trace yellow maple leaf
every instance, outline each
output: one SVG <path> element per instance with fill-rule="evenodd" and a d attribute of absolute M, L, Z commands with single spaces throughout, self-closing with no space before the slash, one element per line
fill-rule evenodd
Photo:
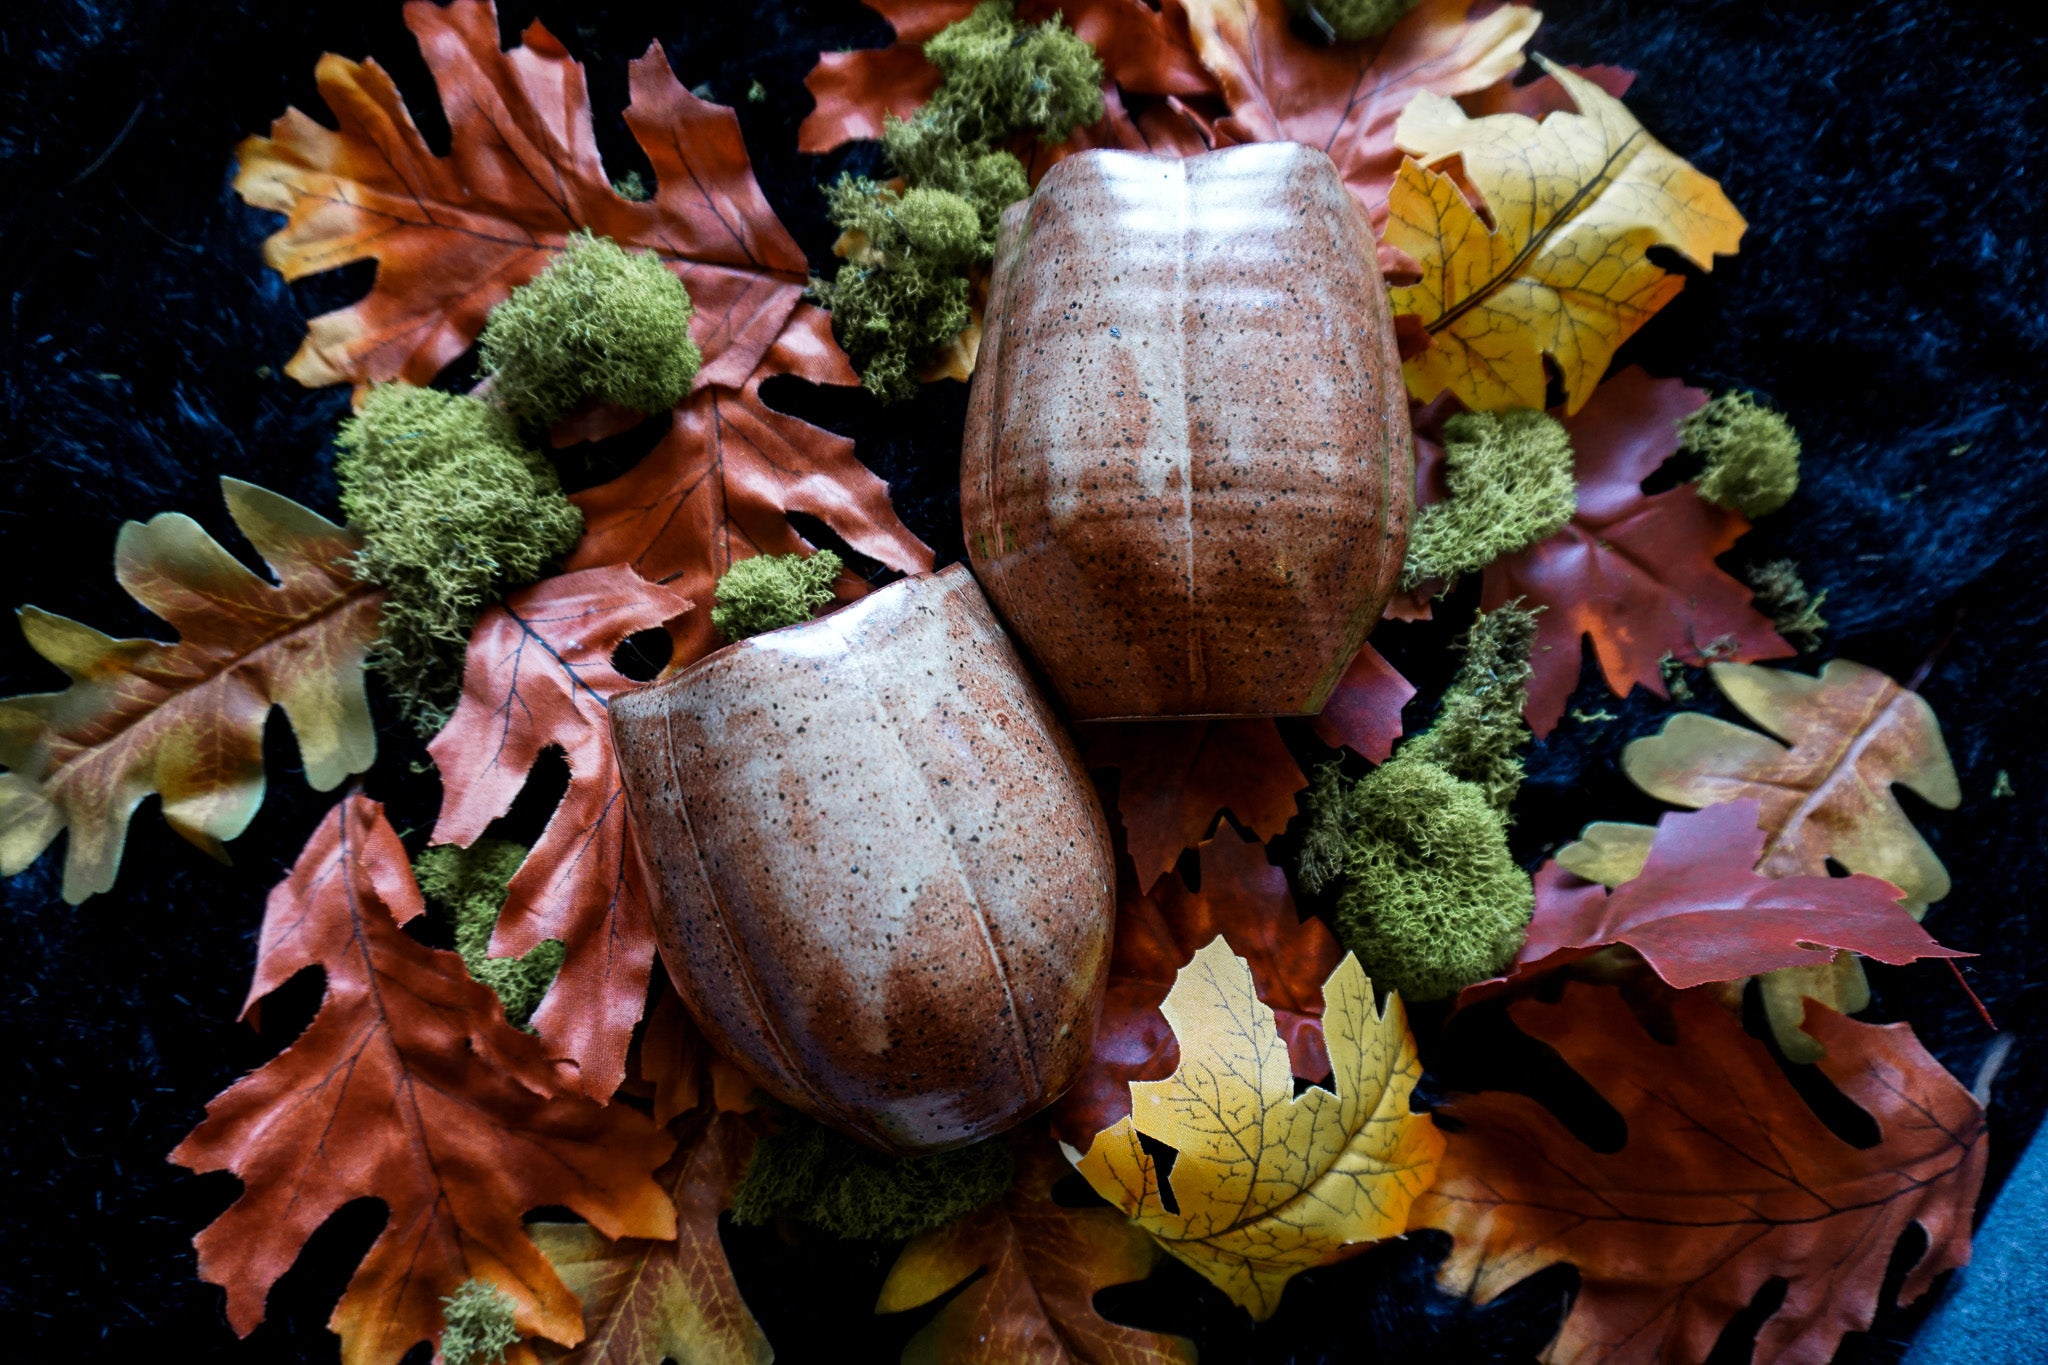
<path fill-rule="evenodd" d="M 1621 102 L 1591 82 L 1540 57 L 1536 60 L 1570 93 L 1578 112 L 1555 112 L 1540 120 L 1514 112 L 1471 118 L 1453 100 L 1425 91 L 1406 106 L 1395 139 L 1414 159 L 1404 161 L 1391 193 L 1385 241 L 1412 256 L 1422 269 L 1420 282 L 1391 290 L 1393 311 L 1420 317 L 1431 344 L 1403 367 L 1412 395 L 1425 402 L 1448 388 L 1469 408 L 1546 407 L 1546 354 L 1563 375 L 1567 412 L 1576 412 L 1591 395 L 1619 346 L 1681 289 L 1684 281 L 1648 261 L 1650 247 L 1668 245 L 1702 269 L 1711 269 L 1714 256 L 1735 253 L 1746 224 L 1717 184 L 1655 141 Z M 1483 199 L 1489 225 L 1442 168 L 1454 160 Z"/>
<path fill-rule="evenodd" d="M 1432 1182 L 1445 1142 L 1428 1118 L 1410 1113 L 1408 1101 L 1421 1069 L 1398 995 L 1379 1012 L 1368 977 L 1349 953 L 1324 984 L 1324 1026 L 1336 1090 L 1313 1086 L 1295 1097 L 1287 1048 L 1278 1035 L 1271 1008 L 1258 1000 L 1249 967 L 1218 936 L 1181 969 L 1161 1009 L 1180 1043 L 1180 1067 L 1165 1081 L 1131 1083 L 1132 1114 L 1096 1136 L 1085 1156 L 1067 1147 L 1068 1157 L 1101 1195 L 1260 1321 L 1274 1313 L 1288 1279 L 1352 1245 L 1404 1233 L 1410 1205 Z M 1176 1149 L 1170 1180 L 1174 1210 L 1163 1200 L 1154 1163 L 1140 1144 L 1141 1133 Z"/>

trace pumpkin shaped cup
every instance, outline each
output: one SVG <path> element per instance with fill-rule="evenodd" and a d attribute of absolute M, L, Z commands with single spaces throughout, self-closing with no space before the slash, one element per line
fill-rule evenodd
<path fill-rule="evenodd" d="M 1322 152 L 1267 143 L 1178 160 L 1096 151 L 1067 158 L 1004 220 L 962 457 L 963 511 L 974 569 L 1076 719 L 1316 713 L 1392 593 L 1404 551 L 1414 475 L 1398 359 L 1370 231 Z M 655 919 L 665 965 L 708 1036 L 783 1101 L 889 1152 L 937 1151 L 994 1135 L 1058 1097 L 1084 1064 L 1106 981 L 1116 884 L 1108 830 L 1083 767 L 971 574 L 960 565 L 893 584 L 825 617 L 739 642 L 610 707 L 629 803 L 660 892 Z"/>

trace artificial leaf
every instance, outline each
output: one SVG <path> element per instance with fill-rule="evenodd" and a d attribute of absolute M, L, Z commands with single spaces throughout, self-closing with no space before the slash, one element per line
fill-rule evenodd
<path fill-rule="evenodd" d="M 1661 822 L 1641 873 L 1609 892 L 1550 863 L 1535 874 L 1536 902 L 1526 941 L 1504 979 L 1467 988 L 1461 1002 L 1621 942 L 1636 950 L 1669 985 L 1682 989 L 1788 967 L 1829 965 L 1836 950 L 1851 950 L 1895 965 L 1921 958 L 1969 956 L 1937 944 L 1900 902 L 1897 887 L 1871 876 L 1762 876 L 1752 871 L 1766 844 L 1755 799 L 1741 799 L 1694 814 L 1669 813 Z"/>
<path fill-rule="evenodd" d="M 1584 827 L 1578 840 L 1558 850 L 1554 860 L 1557 866 L 1584 881 L 1600 884 L 1612 889 L 1642 874 L 1656 834 L 1656 827 L 1622 822 L 1595 822 Z"/>
<path fill-rule="evenodd" d="M 1493 6 L 1475 17 L 1473 0 L 1422 0 L 1385 34 L 1369 41 L 1314 45 L 1297 34 L 1287 0 L 1182 0 L 1198 55 L 1219 83 L 1230 115 L 1216 124 L 1218 142 L 1297 141 L 1326 152 L 1379 231 L 1386 222 L 1389 189 L 1401 164 L 1395 123 L 1410 100 L 1425 94 L 1446 97 L 1475 93 L 1514 74 L 1524 65 L 1523 48 L 1542 21 L 1539 11 L 1518 5 Z"/>
<path fill-rule="evenodd" d="M 1160 1009 L 1179 972 L 1201 947 L 1220 935 L 1231 951 L 1247 962 L 1258 998 L 1272 1009 L 1295 1076 L 1316 1082 L 1331 1073 L 1322 1027 L 1322 984 L 1343 956 L 1335 939 L 1321 920 L 1298 917 L 1283 871 L 1268 862 L 1263 848 L 1226 827 L 1199 851 L 1200 889 L 1191 891 L 1179 876 L 1169 872 L 1146 895 L 1127 888 L 1119 907 L 1109 980 L 1087 1067 L 1057 1103 L 1053 1120 L 1055 1135 L 1078 1146 L 1131 1112 L 1128 1082 L 1162 1080 L 1179 1064 L 1179 1047 Z"/>
<path fill-rule="evenodd" d="M 1310 721 L 1313 732 L 1331 748 L 1348 748 L 1374 764 L 1385 762 L 1402 732 L 1402 711 L 1416 689 L 1368 644 L 1360 648 L 1320 713 Z"/>
<path fill-rule="evenodd" d="M 720 1240 L 719 1220 L 743 1174 L 756 1136 L 744 1121 L 728 1114 L 710 1113 L 685 1126 L 675 1155 L 655 1178 L 673 1205 L 676 1228 L 674 1239 L 612 1238 L 587 1223 L 532 1222 L 526 1230 L 582 1305 L 588 1336 L 565 1358 L 569 1365 L 659 1365 L 666 1359 L 693 1365 L 766 1365 L 775 1355 L 741 1296 Z"/>
<path fill-rule="evenodd" d="M 648 1011 L 647 1026 L 637 1048 L 638 1075 L 651 1091 L 653 1118 L 663 1126 L 707 1102 L 720 1113 L 744 1113 L 753 1109 L 754 1081 L 712 1046 L 687 1013 L 675 991 L 664 983 L 657 988 L 656 1004 Z"/>
<path fill-rule="evenodd" d="M 485 613 L 472 634 L 461 700 L 450 722 L 429 746 L 446 794 L 432 841 L 469 846 L 510 808 L 543 750 L 560 749 L 571 772 L 567 791 L 509 886 L 492 941 L 493 956 L 519 956 L 548 938 L 565 944 L 563 967 L 529 1023 L 555 1052 L 575 1065 L 583 1092 L 603 1101 L 621 1084 L 630 1036 L 644 1009 L 655 946 L 646 884 L 606 718 L 609 699 L 638 685 L 613 668 L 611 654 L 629 634 L 656 627 L 692 607 L 676 589 L 644 581 L 625 567 L 613 566 L 543 579 Z"/>
<path fill-rule="evenodd" d="M 1510 1013 L 1522 1030 L 1554 1049 L 1599 1091 L 1626 1124 L 1627 1144 L 1610 1155 L 1584 1146 L 1546 1109 L 1524 1095 L 1490 1092 L 1456 1100 L 1439 1111 L 1456 1118 L 1435 1186 L 1416 1203 L 1412 1222 L 1448 1231 L 1455 1241 L 1439 1283 L 1484 1302 L 1548 1265 L 1567 1260 L 1579 1269 L 1580 1288 L 1546 1363 L 1705 1361 L 1724 1327 L 1773 1278 L 1787 1283 L 1783 1302 L 1760 1326 L 1757 1360 L 1819 1363 L 1831 1359 L 1843 1333 L 1869 1327 L 1894 1247 L 1909 1223 L 1919 1223 L 1930 1244 L 1905 1278 L 1899 1299 L 1910 1303 L 1942 1272 L 1969 1259 L 1971 1215 L 1983 1177 L 1986 1151 L 1982 1108 L 1915 1040 L 1908 1025 L 1865 1026 L 1817 1006 L 1807 1007 L 1806 1028 L 1825 1047 L 1824 1074 L 1878 1123 L 1879 1145 L 1860 1150 L 1834 1135 L 1804 1103 L 1765 1048 L 1704 991 L 1674 995 L 1670 1002 L 1679 1042 L 1669 1047 L 1652 1039 L 1616 991 L 1570 982 L 1557 1004 L 1520 1000 Z"/>
<path fill-rule="evenodd" d="M 1849 871 L 1881 878 L 1900 888 L 1916 916 L 1949 892 L 1949 875 L 1890 791 L 1901 784 L 1937 808 L 1952 809 L 1961 803 L 1960 786 L 1934 713 L 1925 700 L 1869 666 L 1837 658 L 1817 676 L 1735 664 L 1714 664 L 1709 674 L 1731 702 L 1770 735 L 1697 713 L 1675 715 L 1659 735 L 1634 741 L 1624 750 L 1622 768 L 1643 791 L 1674 804 L 1697 807 L 1750 798 L 1759 801 L 1767 839 L 1756 867 L 1767 875 L 1825 874 L 1830 858 Z"/>
<path fill-rule="evenodd" d="M 471 1277 L 488 1281 L 513 1298 L 519 1332 L 573 1345 L 584 1335 L 580 1308 L 521 1227 L 523 1210 L 546 1205 L 568 1206 L 612 1236 L 673 1237 L 675 1215 L 651 1175 L 674 1146 L 670 1138 L 629 1107 L 601 1107 L 562 1088 L 543 1043 L 509 1025 L 493 992 L 470 977 L 456 953 L 425 948 L 399 927 L 425 911 L 404 850 L 376 803 L 352 794 L 323 821 L 266 908 L 245 1018 L 267 994 L 307 967 L 324 969 L 327 993 L 313 1022 L 282 1054 L 217 1097 L 171 1159 L 197 1172 L 229 1170 L 243 1180 L 243 1195 L 195 1239 L 202 1277 L 227 1289 L 229 1322 L 245 1336 L 262 1320 L 266 1293 L 328 1216 L 354 1198 L 379 1198 L 391 1214 L 330 1318 L 345 1365 L 386 1365 L 440 1332 L 442 1299 Z"/>
<path fill-rule="evenodd" d="M 274 493 L 234 479 L 221 480 L 231 517 L 277 577 L 276 585 L 248 569 L 189 517 L 172 512 L 124 525 L 115 544 L 115 574 L 130 596 L 178 630 L 178 642 L 113 638 L 83 624 L 27 606 L 19 614 L 29 645 L 72 679 L 64 691 L 0 699 L 0 813 L 0 876 L 23 871 L 66 827 L 70 831 L 63 896 L 73 905 L 114 885 L 131 815 L 144 798 L 159 793 L 165 818 L 176 832 L 216 857 L 253 819 L 264 794 L 263 727 L 273 705 L 283 708 L 297 738 L 307 781 L 323 792 L 372 764 L 375 747 L 362 667 L 375 633 L 383 593 L 354 580 L 345 563 L 361 545 L 355 534 Z"/>
<path fill-rule="evenodd" d="M 806 153 L 826 153 L 850 141 L 880 139 L 888 115 L 908 120 L 941 84 L 941 72 L 923 57 L 922 46 L 944 28 L 971 15 L 979 0 L 862 0 L 889 21 L 897 40 L 888 48 L 824 53 L 805 81 L 817 104 L 799 128 L 798 147 Z M 1187 35 L 1186 18 L 1174 0 L 1156 6 L 1141 0 L 1020 0 L 1016 7 L 1018 21 L 1037 25 L 1056 13 L 1097 52 L 1109 87 L 1144 95 L 1189 96 L 1211 93 L 1213 84 L 1196 59 Z"/>
<path fill-rule="evenodd" d="M 1697 665 L 1716 659 L 1752 660 L 1792 656 L 1796 652 L 1751 604 L 1752 590 L 1718 567 L 1714 560 L 1749 529 L 1741 514 L 1705 502 L 1691 483 L 1646 495 L 1641 484 L 1678 450 L 1678 422 L 1704 404 L 1706 395 L 1675 380 L 1656 380 L 1632 366 L 1602 385 L 1590 403 L 1575 415 L 1559 413 L 1573 442 L 1579 508 L 1564 530 L 1489 565 L 1483 577 L 1482 608 L 1490 611 L 1515 599 L 1539 611 L 1526 717 L 1539 738 L 1554 730 L 1579 679 L 1583 638 L 1589 636 L 1607 683 L 1618 697 L 1640 684 L 1659 696 L 1669 695 L 1661 666 L 1666 658 Z"/>
<path fill-rule="evenodd" d="M 1444 1141 L 1427 1116 L 1411 1115 L 1407 1100 L 1422 1070 L 1398 995 L 1390 995 L 1384 1013 L 1375 1008 L 1371 983 L 1349 953 L 1324 984 L 1323 1026 L 1336 1090 L 1314 1086 L 1295 1096 L 1288 1055 L 1275 1027 L 1273 1010 L 1258 999 L 1252 973 L 1219 936 L 1201 949 L 1179 975 L 1162 1008 L 1180 1043 L 1181 1065 L 1168 1080 L 1132 1084 L 1132 1114 L 1096 1137 L 1085 1155 L 1066 1150 L 1097 1191 L 1260 1321 L 1272 1315 L 1289 1278 L 1358 1244 L 1401 1234 L 1407 1228 L 1410 1205 L 1433 1178 Z M 1141 1134 L 1174 1149 L 1169 1210 Z"/>
<path fill-rule="evenodd" d="M 1683 279 L 1649 262 L 1651 247 L 1669 247 L 1703 270 L 1737 248 L 1746 224 L 1717 185 L 1652 139 L 1623 104 L 1592 81 L 1538 58 L 1546 73 L 1567 89 L 1577 109 L 1536 119 L 1515 112 L 1469 117 L 1454 100 L 1426 91 L 1410 101 L 1397 123 L 1396 141 L 1417 159 L 1403 162 L 1390 195 L 1385 238 L 1421 265 L 1422 279 L 1391 291 L 1394 312 L 1418 316 L 1431 345 L 1403 365 L 1412 394 L 1425 402 L 1448 388 L 1473 410 L 1545 406 L 1547 356 L 1562 374 L 1568 413 L 1586 404 L 1619 346 L 1682 288 Z M 1483 200 L 1485 218 L 1452 176 L 1432 168 L 1453 161 Z"/>
<path fill-rule="evenodd" d="M 904 1365 L 1195 1365 L 1196 1351 L 1185 1339 L 1110 1323 L 1094 1311 L 1093 1298 L 1101 1289 L 1146 1278 L 1159 1254 L 1152 1238 L 1112 1209 L 1064 1207 L 1052 1198 L 1053 1185 L 1066 1173 L 1066 1165 L 1035 1132 L 1015 1140 L 1016 1178 L 1006 1198 L 945 1227 L 922 1234 L 902 1249 L 882 1288 L 875 1311 L 890 1314 L 923 1306 L 972 1279 L 905 1348 Z"/>

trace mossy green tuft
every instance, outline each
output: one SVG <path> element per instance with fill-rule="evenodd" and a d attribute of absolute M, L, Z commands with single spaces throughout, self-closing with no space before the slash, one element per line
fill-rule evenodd
<path fill-rule="evenodd" d="M 702 362 L 699 350 L 688 334 L 693 307 L 682 282 L 651 253 L 628 252 L 612 241 L 581 231 L 571 235 L 560 255 L 541 273 L 492 309 L 479 339 L 482 370 L 491 382 L 491 397 L 522 418 L 541 424 L 551 423 L 591 396 L 614 406 L 649 412 L 671 407 L 688 392 Z"/>
<path fill-rule="evenodd" d="M 1299 863 L 1303 883 L 1312 893 L 1336 885 L 1335 923 L 1340 940 L 1354 952 L 1375 982 L 1414 1002 L 1440 999 L 1506 968 L 1524 939 L 1533 904 L 1533 887 L 1508 850 L 1508 810 L 1522 775 L 1514 749 L 1528 737 L 1519 715 L 1534 629 L 1532 614 L 1509 605 L 1475 623 L 1461 669 L 1429 731 L 1405 743 L 1395 757 L 1357 782 L 1347 782 L 1334 762 L 1316 773 Z"/>
<path fill-rule="evenodd" d="M 444 724 L 459 693 L 466 644 L 479 611 L 510 589 L 533 581 L 573 546 L 583 530 L 582 513 L 564 497 L 555 470 L 543 455 L 522 443 L 512 417 L 479 399 L 401 384 L 374 387 L 336 436 L 336 470 L 344 513 L 366 542 L 353 562 L 357 577 L 387 589 L 374 660 L 408 717 L 427 733 Z"/>
<path fill-rule="evenodd" d="M 1562 424 L 1539 409 L 1520 408 L 1495 412 L 1461 413 L 1446 421 L 1444 431 L 1444 476 L 1449 498 L 1419 510 L 1409 540 L 1402 577 L 1409 588 L 1429 579 L 1447 579 L 1485 567 L 1499 557 L 1552 535 L 1569 521 L 1577 507 L 1572 445 Z"/>
<path fill-rule="evenodd" d="M 1356 41 L 1382 36 L 1417 5 L 1420 0 L 1289 0 L 1290 7 L 1297 12 L 1312 10 L 1319 14 L 1335 38 L 1341 41 Z"/>
<path fill-rule="evenodd" d="M 1104 68 L 1091 47 L 1069 30 L 1059 15 L 1033 26 L 1017 22 L 1012 0 L 985 0 L 968 17 L 945 28 L 924 45 L 923 56 L 942 72 L 943 83 L 929 105 L 951 122 L 959 143 L 987 145 L 1016 132 L 1030 132 L 1051 143 L 1066 140 L 1075 129 L 1102 117 Z"/>
<path fill-rule="evenodd" d="M 426 900 L 453 920 L 455 947 L 473 977 L 497 993 L 510 1023 L 524 1029 L 565 961 L 565 946 L 560 940 L 544 940 L 519 958 L 489 957 L 489 944 L 511 880 L 528 853 L 523 845 L 483 838 L 470 847 L 437 846 L 426 849 L 412 863 L 416 879 Z"/>
<path fill-rule="evenodd" d="M 719 579 L 714 588 L 713 625 L 726 640 L 735 641 L 810 619 L 818 609 L 833 600 L 835 582 L 843 567 L 840 557 L 828 550 L 811 554 L 759 555 L 734 563 Z"/>
<path fill-rule="evenodd" d="M 941 1153 L 901 1158 L 884 1155 L 810 1119 L 791 1113 L 757 1143 L 733 1200 L 732 1211 L 736 1224 L 761 1224 L 780 1214 L 849 1240 L 900 1240 L 943 1225 L 1002 1197 L 1015 1176 L 1009 1145 L 1000 1138 Z"/>
<path fill-rule="evenodd" d="M 1828 623 L 1820 610 L 1828 595 L 1825 590 L 1814 593 L 1806 585 L 1795 561 L 1788 559 L 1778 559 L 1755 566 L 1747 575 L 1749 583 L 1755 590 L 1755 602 L 1770 616 L 1779 634 L 1802 652 L 1811 652 L 1818 648 Z"/>
<path fill-rule="evenodd" d="M 1781 414 L 1760 404 L 1750 392 L 1720 394 L 1680 424 L 1683 450 L 1704 459 L 1705 467 L 1696 484 L 1704 499 L 1736 510 L 1753 519 L 1784 507 L 1798 488 L 1801 441 L 1795 429 Z"/>
<path fill-rule="evenodd" d="M 521 1339 L 515 1322 L 516 1304 L 510 1295 L 496 1285 L 480 1279 L 471 1278 L 442 1300 L 444 1328 L 439 1343 L 440 1360 L 447 1365 L 502 1365 L 508 1350 Z"/>

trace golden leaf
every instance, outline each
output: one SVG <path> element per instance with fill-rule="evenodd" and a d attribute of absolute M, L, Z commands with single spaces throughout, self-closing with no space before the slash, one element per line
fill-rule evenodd
<path fill-rule="evenodd" d="M 1214 1283 L 1258 1320 L 1271 1316 L 1290 1277 L 1331 1258 L 1347 1246 L 1404 1233 L 1410 1204 L 1433 1180 L 1444 1141 L 1427 1117 L 1411 1114 L 1407 1101 L 1422 1070 L 1398 995 L 1376 1011 L 1370 980 L 1349 954 L 1324 983 L 1324 1030 L 1337 1090 L 1314 1087 L 1295 1097 L 1287 1050 L 1277 1031 L 1272 1009 L 1258 1000 L 1250 970 L 1218 936 L 1181 969 L 1161 1009 L 1179 1040 L 1181 1065 L 1167 1080 L 1131 1084 L 1133 1113 L 1096 1137 L 1085 1156 L 1067 1147 L 1069 1157 L 1097 1191 L 1161 1242 L 1165 1249 Z M 1177 1150 L 1169 1179 L 1177 1213 L 1166 1208 L 1153 1160 L 1140 1145 L 1141 1133 Z"/>
<path fill-rule="evenodd" d="M 115 577 L 134 599 L 179 630 L 179 642 L 112 638 L 84 624 L 28 606 L 19 615 L 29 645 L 72 679 L 65 691 L 0 699 L 0 785 L 0 876 L 24 870 L 66 826 L 70 834 L 62 895 L 75 904 L 114 885 L 130 817 L 146 795 L 160 794 L 164 818 L 178 834 L 216 857 L 253 819 L 264 793 L 263 728 L 271 706 L 282 706 L 298 740 L 307 782 L 328 791 L 372 763 L 376 747 L 363 682 L 363 663 L 374 634 L 383 593 L 355 580 L 344 563 L 360 546 L 355 534 L 277 494 L 235 479 L 221 480 L 230 515 L 279 578 L 275 585 L 252 572 L 187 515 L 168 513 L 122 527 L 115 549 Z"/>
<path fill-rule="evenodd" d="M 1546 407 L 1545 355 L 1562 371 L 1568 413 L 1586 403 L 1620 345 L 1681 289 L 1684 281 L 1648 261 L 1648 249 L 1665 244 L 1705 270 L 1716 256 L 1735 253 L 1746 224 L 1717 184 L 1651 138 L 1621 102 L 1590 81 L 1538 57 L 1545 70 L 1568 90 L 1578 109 L 1537 119 L 1513 112 L 1469 118 L 1453 99 L 1426 92 L 1415 96 L 1397 124 L 1396 141 L 1416 158 L 1403 163 L 1392 190 L 1385 242 L 1411 256 L 1423 269 L 1420 282 L 1391 290 L 1394 313 L 1418 315 L 1431 344 L 1403 367 L 1412 395 L 1426 402 L 1448 388 L 1469 408 Z M 1442 167 L 1455 160 L 1484 201 L 1489 225 Z"/>

